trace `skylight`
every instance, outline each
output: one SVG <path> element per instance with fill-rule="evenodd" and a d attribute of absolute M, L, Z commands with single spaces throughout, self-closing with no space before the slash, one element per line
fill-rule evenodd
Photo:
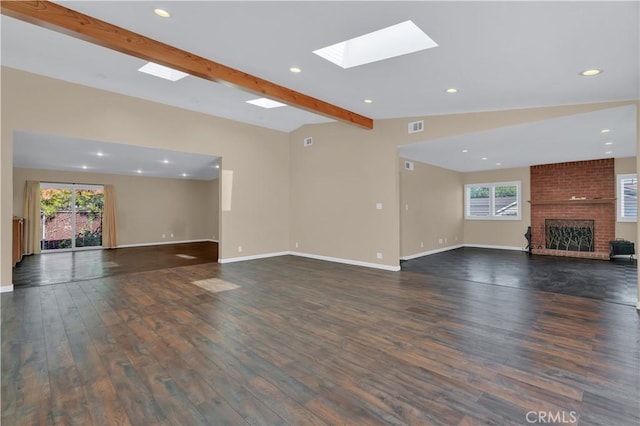
<path fill-rule="evenodd" d="M 253 105 L 268 109 L 280 107 L 287 106 L 286 104 L 275 101 L 265 98 L 257 98 L 259 99 L 255 99 L 247 101 L 246 102 Z"/>
<path fill-rule="evenodd" d="M 157 64 L 150 62 L 138 69 L 138 71 L 175 82 L 189 75 L 189 74 L 167 67 Z"/>
<path fill-rule="evenodd" d="M 410 20 L 326 47 L 313 51 L 317 55 L 345 69 L 400 56 L 439 46 L 434 41 Z"/>

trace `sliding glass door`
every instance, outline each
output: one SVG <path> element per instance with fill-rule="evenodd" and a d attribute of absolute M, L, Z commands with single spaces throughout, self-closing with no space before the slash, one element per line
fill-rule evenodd
<path fill-rule="evenodd" d="M 59 250 L 69 250 L 102 246 L 102 217 L 104 205 L 104 189 L 102 185 L 92 185 L 47 183 L 43 182 L 40 186 L 41 194 L 42 251 Z"/>

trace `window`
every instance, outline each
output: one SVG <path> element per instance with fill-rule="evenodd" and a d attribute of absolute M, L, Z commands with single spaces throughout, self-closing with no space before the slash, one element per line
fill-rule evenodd
<path fill-rule="evenodd" d="M 41 223 L 42 227 L 41 240 L 42 251 L 64 249 L 72 249 L 94 247 L 100 247 L 102 243 L 102 219 L 104 203 L 104 187 L 100 185 L 86 185 L 42 182 L 40 186 L 41 194 Z"/>
<path fill-rule="evenodd" d="M 521 181 L 506 182 L 475 184 L 469 184 L 465 185 L 465 219 L 471 219 L 498 220 L 519 220 L 521 216 L 520 209 L 520 205 Z"/>
<path fill-rule="evenodd" d="M 637 221 L 637 174 L 622 174 L 617 176 L 618 221 L 626 221 L 633 222 Z"/>

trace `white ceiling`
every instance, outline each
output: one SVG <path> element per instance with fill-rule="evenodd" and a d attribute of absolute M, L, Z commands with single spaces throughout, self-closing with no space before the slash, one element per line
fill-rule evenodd
<path fill-rule="evenodd" d="M 160 177 L 182 179 L 209 180 L 218 178 L 218 157 L 120 144 L 78 139 L 18 131 L 14 133 L 14 166 L 24 168 L 50 169 L 79 172 L 104 173 L 150 177 Z"/>
<path fill-rule="evenodd" d="M 631 105 L 520 125 L 501 128 L 495 130 L 433 140 L 416 144 L 400 146 L 399 151 L 402 157 L 462 172 L 480 171 L 501 168 L 509 168 L 551 163 L 609 158 L 631 157 L 636 155 L 636 105 Z M 604 129 L 609 129 L 609 133 L 600 133 Z"/>
<path fill-rule="evenodd" d="M 307 2 L 127 1 L 58 2 L 76 10 L 375 119 L 419 116 L 636 99 L 640 98 L 639 1 L 537 2 L 464 2 L 408 1 Z M 324 117 L 291 107 L 266 110 L 243 102 L 255 96 L 191 76 L 174 83 L 136 72 L 144 61 L 6 17 L 2 16 L 2 64 L 47 76 L 287 132 L 305 124 L 331 121 Z M 345 70 L 313 54 L 313 50 L 397 23 L 411 19 L 439 45 L 435 48 L 392 59 Z M 563 123 L 536 124 L 518 129 L 532 140 L 543 140 Z M 507 148 L 513 156 L 528 157 L 540 154 L 539 145 L 512 142 Z M 540 163 L 563 161 L 555 154 L 575 151 L 575 146 L 546 151 Z M 575 118 L 562 133 L 571 136 L 570 130 L 586 125 L 594 117 Z M 465 143 L 479 149 L 493 138 L 486 134 Z M 602 68 L 605 72 L 596 77 L 581 77 L 578 72 L 590 68 Z M 161 19 L 152 13 L 154 7 L 162 7 L 173 13 L 171 19 Z M 429 162 L 438 163 L 435 149 L 428 153 Z M 449 86 L 460 89 L 454 96 L 444 92 Z M 299 75 L 288 72 L 291 65 L 303 69 Z M 363 99 L 373 99 L 373 104 L 364 104 Z M 569 143 L 572 137 L 558 142 Z"/>

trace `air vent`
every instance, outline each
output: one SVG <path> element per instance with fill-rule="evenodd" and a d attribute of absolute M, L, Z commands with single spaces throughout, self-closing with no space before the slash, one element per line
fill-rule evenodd
<path fill-rule="evenodd" d="M 404 164 L 404 169 L 406 170 L 413 171 L 414 169 L 414 163 L 410 161 L 405 161 Z"/>
<path fill-rule="evenodd" d="M 306 137 L 308 138 L 304 138 L 304 146 L 307 147 L 312 145 L 313 143 L 313 138 L 311 137 Z"/>
<path fill-rule="evenodd" d="M 413 133 L 422 132 L 424 129 L 424 120 L 419 120 L 421 121 L 417 121 L 408 123 L 408 133 Z"/>

